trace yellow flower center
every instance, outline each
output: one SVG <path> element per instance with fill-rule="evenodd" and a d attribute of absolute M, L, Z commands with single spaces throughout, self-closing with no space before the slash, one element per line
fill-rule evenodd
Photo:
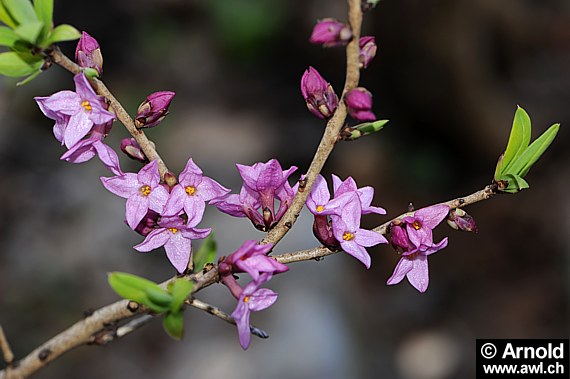
<path fill-rule="evenodd" d="M 81 105 L 85 110 L 90 111 L 92 110 L 92 107 L 89 101 L 85 100 L 81 103 Z"/>
<path fill-rule="evenodd" d="M 321 205 L 319 205 L 316 207 L 316 211 L 319 213 L 323 211 L 324 209 L 325 208 Z"/>
<path fill-rule="evenodd" d="M 178 229 L 174 227 L 170 227 L 172 228 L 168 228 L 168 229 L 171 233 L 176 234 L 178 231 Z"/>
<path fill-rule="evenodd" d="M 349 232 L 345 232 L 342 237 L 344 241 L 350 241 L 354 239 L 354 234 Z"/>
<path fill-rule="evenodd" d="M 243 300 L 245 303 L 249 302 L 250 298 L 249 296 L 245 296 Z"/>
<path fill-rule="evenodd" d="M 151 187 L 148 185 L 142 185 L 144 186 L 140 187 L 140 191 L 143 196 L 148 196 L 151 192 Z"/>
<path fill-rule="evenodd" d="M 186 186 L 185 188 L 185 192 L 190 196 L 194 195 L 195 191 L 196 193 L 196 188 L 193 186 Z"/>
<path fill-rule="evenodd" d="M 412 223 L 412 227 L 416 230 L 419 230 L 422 226 L 422 224 L 418 221 L 417 220 Z"/>

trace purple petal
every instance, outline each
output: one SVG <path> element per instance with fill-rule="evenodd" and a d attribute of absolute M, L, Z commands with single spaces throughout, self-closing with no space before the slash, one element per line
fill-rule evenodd
<path fill-rule="evenodd" d="M 223 196 L 230 192 L 230 190 L 224 187 L 217 182 L 212 179 L 207 177 L 203 177 L 201 183 L 198 185 L 197 190 L 200 197 L 205 201 L 209 201 L 216 198 Z"/>
<path fill-rule="evenodd" d="M 191 240 L 186 238 L 184 235 L 179 232 L 173 233 L 169 231 L 170 237 L 168 241 L 164 245 L 166 252 L 168 258 L 171 263 L 176 269 L 179 273 L 183 273 L 187 269 L 191 254 Z"/>
<path fill-rule="evenodd" d="M 146 165 L 138 172 L 137 176 L 139 183 L 143 184 L 148 185 L 153 189 L 157 186 L 160 181 L 160 175 L 158 169 L 158 160 L 156 159 Z"/>
<path fill-rule="evenodd" d="M 81 97 L 73 91 L 66 90 L 64 91 L 60 91 L 38 102 L 41 110 L 46 116 L 55 120 L 54 113 L 64 115 L 71 116 L 82 110 L 81 103 Z"/>
<path fill-rule="evenodd" d="M 252 311 L 260 311 L 265 309 L 269 307 L 275 303 L 277 299 L 278 294 L 273 291 L 269 289 L 262 288 L 257 290 L 251 295 L 247 304 L 248 308 Z"/>
<path fill-rule="evenodd" d="M 330 194 L 327 183 L 324 177 L 320 173 L 317 177 L 309 195 L 306 201 L 306 204 L 311 213 L 316 214 L 320 213 L 317 209 L 317 207 L 322 206 L 324 211 L 324 207 L 330 200 Z"/>
<path fill-rule="evenodd" d="M 188 227 L 180 230 L 180 233 L 186 238 L 192 240 L 201 239 L 205 238 L 210 234 L 211 230 L 211 228 L 206 228 L 204 229 Z"/>
<path fill-rule="evenodd" d="M 184 202 L 187 196 L 186 192 L 183 186 L 178 183 L 171 191 L 168 199 L 166 203 L 162 214 L 168 216 L 173 215 L 178 215 L 184 207 Z"/>
<path fill-rule="evenodd" d="M 239 298 L 236 308 L 231 315 L 236 322 L 240 344 L 245 351 L 249 347 L 251 337 L 250 334 L 250 324 L 249 326 L 250 311 L 242 297 Z"/>
<path fill-rule="evenodd" d="M 429 274 L 427 257 L 423 255 L 419 255 L 412 261 L 413 265 L 413 269 L 407 273 L 407 277 L 409 281 L 418 291 L 422 293 L 426 291 L 428 287 L 429 283 Z"/>
<path fill-rule="evenodd" d="M 184 169 L 179 176 L 179 181 L 182 186 L 192 186 L 196 187 L 201 181 L 203 173 L 201 169 L 193 162 L 192 158 L 190 158 L 187 163 Z"/>
<path fill-rule="evenodd" d="M 443 239 L 439 242 L 440 243 L 435 244 L 427 249 L 424 253 L 423 251 L 423 255 L 430 255 L 446 247 L 448 243 L 448 239 L 447 237 Z"/>
<path fill-rule="evenodd" d="M 420 209 L 414 213 L 414 217 L 415 216 L 423 218 L 423 225 L 429 229 L 433 229 L 446 218 L 450 209 L 448 205 L 440 204 Z"/>
<path fill-rule="evenodd" d="M 126 219 L 127 223 L 131 229 L 135 229 L 146 214 L 149 208 L 149 201 L 148 197 L 138 194 L 134 194 L 127 199 L 126 206 Z"/>
<path fill-rule="evenodd" d="M 371 264 L 371 259 L 365 248 L 359 245 L 354 240 L 348 241 L 344 241 L 341 237 L 340 243 L 343 250 L 347 253 L 351 255 L 360 261 L 365 265 L 368 270 Z"/>
<path fill-rule="evenodd" d="M 158 213 L 162 213 L 165 205 L 168 200 L 169 195 L 168 191 L 162 186 L 159 185 L 152 189 L 150 194 L 148 195 L 149 205 L 148 207 Z"/>
<path fill-rule="evenodd" d="M 378 244 L 388 243 L 385 237 L 379 233 L 372 231 L 363 229 L 359 229 L 355 235 L 354 241 L 360 246 L 369 247 L 374 246 Z"/>
<path fill-rule="evenodd" d="M 391 277 L 387 281 L 387 285 L 394 285 L 400 283 L 403 279 L 413 268 L 413 262 L 406 258 L 401 258 L 396 266 L 394 271 Z"/>
<path fill-rule="evenodd" d="M 132 195 L 139 192 L 141 185 L 138 181 L 136 174 L 130 173 L 126 173 L 123 175 L 112 177 L 102 177 L 101 180 L 104 187 L 112 193 L 116 195 L 124 198 L 128 198 Z"/>
<path fill-rule="evenodd" d="M 119 159 L 115 151 L 107 145 L 100 141 L 96 141 L 93 145 L 97 153 L 100 160 L 113 174 L 118 175 L 122 175 L 123 173 L 120 167 Z"/>
<path fill-rule="evenodd" d="M 148 234 L 143 242 L 133 247 L 138 251 L 141 252 L 148 252 L 158 248 L 165 245 L 170 238 L 170 232 L 164 228 L 154 230 Z"/>
<path fill-rule="evenodd" d="M 96 140 L 90 139 L 85 139 L 75 144 L 75 145 L 62 155 L 60 159 L 67 161 L 71 163 L 83 163 L 90 160 L 96 155 L 96 151 L 93 145 Z"/>
<path fill-rule="evenodd" d="M 78 112 L 78 113 L 70 117 L 69 121 L 66 128 L 64 132 L 64 136 L 63 140 L 66 146 L 66 147 L 70 148 L 78 142 L 90 132 L 93 126 L 93 122 L 88 118 L 85 112 Z"/>
<path fill-rule="evenodd" d="M 340 183 L 335 186 L 334 190 L 334 194 L 335 198 L 338 197 L 343 194 L 357 191 L 357 185 L 353 178 L 349 176 L 345 181 Z M 336 178 L 340 180 L 338 177 Z"/>
<path fill-rule="evenodd" d="M 221 198 L 219 198 L 211 201 L 210 204 L 216 206 L 218 210 L 222 212 L 230 215 L 236 217 L 247 217 L 246 213 L 245 213 L 243 205 L 239 199 L 239 195 L 235 194 L 231 194 Z"/>

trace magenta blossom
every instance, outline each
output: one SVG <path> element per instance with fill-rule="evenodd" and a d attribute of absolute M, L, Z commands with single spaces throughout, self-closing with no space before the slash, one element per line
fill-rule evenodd
<path fill-rule="evenodd" d="M 273 274 L 286 272 L 290 269 L 285 265 L 279 262 L 272 257 L 266 256 L 273 247 L 273 244 L 260 245 L 254 240 L 248 240 L 237 250 L 220 263 L 220 272 L 224 271 L 237 272 L 246 272 L 251 276 L 254 281 L 259 281 L 261 273 L 269 273 Z"/>
<path fill-rule="evenodd" d="M 99 45 L 97 41 L 87 33 L 88 32 L 83 31 L 76 48 L 75 57 L 77 63 L 83 68 L 92 68 L 96 70 L 100 76 L 102 72 L 103 60 Z"/>
<path fill-rule="evenodd" d="M 176 270 L 182 274 L 187 269 L 191 256 L 191 244 L 192 240 L 206 238 L 212 229 L 195 229 L 194 227 L 199 220 L 189 220 L 187 225 L 179 216 L 163 217 L 157 222 L 159 227 L 148 234 L 143 242 L 133 247 L 138 251 L 143 252 L 148 252 L 163 246 L 166 252 L 167 257 Z"/>
<path fill-rule="evenodd" d="M 230 190 L 222 186 L 214 180 L 204 176 L 202 171 L 190 157 L 184 169 L 180 174 L 178 184 L 173 187 L 168 200 L 164 209 L 164 215 L 178 215 L 183 209 L 190 218 L 196 217 L 201 219 L 205 209 L 205 202 L 221 197 L 227 194 Z"/>
<path fill-rule="evenodd" d="M 150 209 L 161 214 L 165 205 L 169 195 L 167 190 L 159 184 L 160 178 L 157 160 L 154 160 L 141 169 L 138 174 L 130 173 L 108 178 L 101 178 L 104 187 L 111 192 L 119 196 L 127 199 L 126 206 L 126 216 L 127 224 L 134 230 Z"/>
<path fill-rule="evenodd" d="M 352 39 L 352 32 L 349 26 L 339 21 L 332 18 L 327 18 L 317 22 L 313 30 L 309 42 L 316 44 L 321 44 L 325 47 L 331 47 L 345 45 Z"/>
<path fill-rule="evenodd" d="M 301 91 L 306 103 L 307 107 L 311 113 L 322 119 L 329 118 L 333 115 L 338 105 L 338 97 L 331 86 L 313 67 L 309 67 L 302 76 L 301 83 Z"/>
<path fill-rule="evenodd" d="M 251 166 L 236 164 L 244 183 L 239 195 L 229 195 L 209 202 L 223 212 L 236 217 L 248 217 L 259 230 L 266 231 L 272 228 L 281 218 L 288 208 L 294 196 L 294 192 L 287 180 L 297 167 L 293 166 L 287 170 L 283 170 L 279 162 L 274 158 L 265 163 L 257 163 Z M 275 212 L 275 200 L 279 200 L 279 208 Z"/>
<path fill-rule="evenodd" d="M 148 128 L 156 126 L 165 118 L 168 113 L 169 106 L 175 95 L 175 93 L 170 91 L 160 91 L 151 94 L 140 104 L 135 117 L 135 124 L 137 128 Z"/>
<path fill-rule="evenodd" d="M 353 256 L 359 260 L 368 268 L 370 269 L 371 259 L 365 248 L 388 242 L 382 235 L 376 232 L 360 228 L 361 212 L 361 204 L 357 195 L 353 194 L 349 200 L 343 207 L 339 215 L 335 214 L 331 215 L 333 232 L 335 237 L 340 243 L 342 249 L 347 253 Z"/>
<path fill-rule="evenodd" d="M 334 197 L 337 198 L 343 195 L 343 194 L 356 192 L 361 203 L 362 214 L 369 214 L 374 213 L 382 215 L 386 215 L 386 211 L 382 207 L 370 206 L 374 195 L 374 188 L 370 186 L 366 186 L 361 188 L 358 188 L 356 183 L 352 177 L 348 177 L 344 182 L 337 176 L 333 174 L 332 176 L 333 182 Z"/>
<path fill-rule="evenodd" d="M 375 56 L 377 51 L 377 46 L 375 42 L 375 38 L 372 36 L 364 36 L 359 39 L 359 44 L 360 50 L 359 59 L 361 68 L 367 68 L 368 66 Z"/>
<path fill-rule="evenodd" d="M 361 121 L 372 121 L 376 120 L 375 114 L 371 111 L 372 105 L 372 95 L 369 91 L 362 87 L 358 87 L 353 89 L 347 93 L 344 100 L 347 106 L 348 113 L 354 118 Z"/>
<path fill-rule="evenodd" d="M 83 73 L 80 73 L 74 76 L 74 80 L 76 87 L 76 92 L 66 90 L 58 92 L 48 97 L 38 97 L 34 98 L 44 115 L 56 121 L 54 128 L 54 134 L 59 141 L 70 149 L 72 147 L 90 132 L 94 125 L 106 124 L 115 119 L 114 115 L 106 109 L 106 104 L 103 97 L 96 94 Z"/>
<path fill-rule="evenodd" d="M 65 153 L 61 157 L 61 159 L 72 163 L 82 163 L 88 161 L 96 155 L 97 155 L 103 164 L 115 175 L 120 175 L 124 174 L 121 170 L 118 157 L 114 150 L 102 142 L 109 130 L 112 123 L 104 125 L 95 125 L 89 137 L 78 142 Z"/>
<path fill-rule="evenodd" d="M 398 263 L 392 276 L 388 279 L 387 284 L 392 285 L 399 283 L 406 276 L 409 282 L 419 291 L 423 293 L 427 290 L 429 283 L 429 275 L 427 257 L 432 254 L 446 247 L 448 242 L 447 237 L 438 243 L 434 243 L 432 230 L 447 217 L 450 208 L 446 205 L 440 204 L 418 210 L 411 216 L 404 217 L 399 225 L 393 225 L 391 229 L 391 243 L 396 249 L 402 253 L 402 257 Z"/>
<path fill-rule="evenodd" d="M 271 274 L 262 273 L 258 281 L 253 281 L 248 284 L 243 289 L 238 299 L 238 303 L 231 315 L 236 322 L 240 344 L 244 350 L 247 349 L 250 343 L 250 313 L 253 311 L 261 311 L 273 305 L 277 299 L 278 294 L 271 290 L 259 287 L 271 278 Z"/>

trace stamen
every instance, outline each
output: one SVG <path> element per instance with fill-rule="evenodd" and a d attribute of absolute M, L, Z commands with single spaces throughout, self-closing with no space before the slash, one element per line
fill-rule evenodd
<path fill-rule="evenodd" d="M 412 226 L 415 230 L 419 230 L 422 226 L 422 224 L 417 220 L 415 220 L 412 224 Z"/>
<path fill-rule="evenodd" d="M 140 187 L 140 191 L 143 196 L 146 196 L 150 195 L 151 191 L 151 187 L 148 185 L 142 185 L 144 186 Z"/>
<path fill-rule="evenodd" d="M 168 228 L 168 229 L 171 233 L 176 234 L 178 231 L 178 229 L 174 227 L 170 227 L 172 228 Z"/>
<path fill-rule="evenodd" d="M 354 234 L 349 232 L 345 232 L 342 237 L 344 241 L 350 241 L 354 239 Z"/>
<path fill-rule="evenodd" d="M 193 186 L 186 186 L 185 188 L 185 192 L 190 196 L 194 195 L 195 191 L 196 193 L 196 188 Z"/>
<path fill-rule="evenodd" d="M 90 111 L 92 110 L 92 107 L 89 101 L 85 100 L 81 103 L 81 105 L 85 110 Z"/>
<path fill-rule="evenodd" d="M 316 207 L 316 211 L 319 213 L 323 211 L 324 209 L 325 208 L 321 205 L 319 205 Z"/>
<path fill-rule="evenodd" d="M 245 303 L 249 302 L 250 298 L 249 296 L 245 296 L 243 300 Z"/>

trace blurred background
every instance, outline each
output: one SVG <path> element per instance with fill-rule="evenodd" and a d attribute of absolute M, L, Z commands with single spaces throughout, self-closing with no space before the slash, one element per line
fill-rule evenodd
<path fill-rule="evenodd" d="M 570 108 L 570 3 L 566 0 L 385 0 L 365 16 L 363 33 L 376 36 L 379 53 L 360 80 L 374 95 L 374 112 L 391 122 L 377 135 L 337 146 L 322 173 L 354 177 L 360 186 L 373 185 L 376 189 L 374 204 L 387 208 L 388 216 L 369 215 L 362 222 L 372 228 L 404 212 L 411 201 L 418 208 L 474 192 L 491 181 L 497 157 L 505 147 L 517 103 L 525 108 L 533 120 L 533 139 L 555 121 L 563 124 L 556 141 L 526 178 L 531 188 L 514 196 L 503 195 L 467 208 L 480 227 L 477 235 L 456 232 L 443 225 L 435 231 L 436 241 L 449 235 L 449 246 L 430 258 L 430 288 L 421 295 L 405 281 L 391 288 L 385 285 L 399 257 L 386 245 L 369 249 L 374 264 L 368 271 L 356 260 L 344 254 L 292 265 L 289 273 L 275 277 L 269 285 L 281 295 L 273 308 L 252 315 L 252 322 L 270 333 L 270 340 L 254 339 L 247 353 L 240 349 L 235 328 L 198 310 L 187 309 L 184 341 L 174 342 L 162 330 L 160 320 L 106 347 L 82 347 L 69 353 L 36 374 L 36 378 L 220 378 L 371 378 L 438 379 L 475 377 L 475 338 L 569 338 L 570 267 L 569 136 Z M 148 133 L 172 171 L 179 172 L 190 156 L 210 176 L 237 193 L 241 182 L 234 163 L 251 164 L 277 157 L 284 167 L 299 166 L 296 179 L 308 166 L 325 124 L 307 111 L 299 89 L 300 75 L 311 64 L 340 92 L 344 82 L 344 49 L 326 49 L 307 43 L 316 18 L 331 17 L 345 20 L 345 1 L 225 0 L 134 0 L 89 2 L 56 0 L 55 23 L 69 23 L 97 38 L 105 60 L 103 81 L 132 114 L 148 93 L 169 89 L 177 93 L 166 121 Z M 104 191 L 98 177 L 110 175 L 97 160 L 76 166 L 57 159 L 65 151 L 52 136 L 52 121 L 43 116 L 31 98 L 73 88 L 72 75 L 55 66 L 28 85 L 16 89 L 14 80 L 0 78 L 0 214 L 0 320 L 18 358 L 81 318 L 84 310 L 98 308 L 118 299 L 106 282 L 107 271 L 128 271 L 160 282 L 175 273 L 161 250 L 142 255 L 131 248 L 143 239 L 124 225 L 124 200 Z M 235 219 L 209 207 L 201 227 L 214 227 L 221 255 L 233 252 L 244 240 L 264 237 L 244 219 Z M 293 230 L 275 250 L 279 253 L 318 246 L 311 232 L 312 218 L 304 212 Z M 231 313 L 236 303 L 222 286 L 212 286 L 198 296 Z M 116 149 L 127 132 L 117 123 L 107 142 Z M 121 156 L 123 170 L 134 171 L 141 167 Z M 61 46 L 71 57 L 76 43 Z"/>

